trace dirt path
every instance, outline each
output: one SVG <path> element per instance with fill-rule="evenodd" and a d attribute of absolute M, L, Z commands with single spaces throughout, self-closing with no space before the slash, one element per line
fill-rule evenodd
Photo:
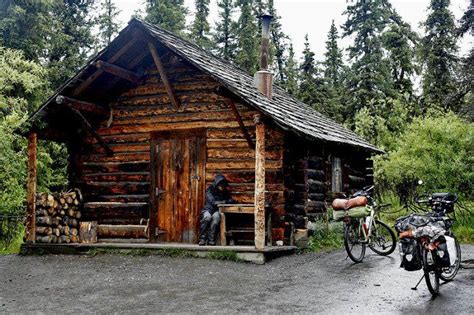
<path fill-rule="evenodd" d="M 440 286 L 442 295 L 433 300 L 423 282 L 417 291 L 410 290 L 420 277 L 422 272 L 407 272 L 399 268 L 399 256 L 395 253 L 390 257 L 381 257 L 369 254 L 364 263 L 355 265 L 346 259 L 343 250 L 324 254 L 307 254 L 280 258 L 262 266 L 248 264 L 192 258 L 146 257 L 134 257 L 115 255 L 100 255 L 95 257 L 75 256 L 0 256 L 0 313 L 24 313 L 28 312 L 75 313 L 168 313 L 172 312 L 189 313 L 215 312 L 220 313 L 246 313 L 323 312 L 331 314 L 342 313 L 378 312 L 420 314 L 450 313 L 454 314 L 472 313 L 474 309 L 474 269 L 462 269 L 454 282 Z M 463 259 L 474 259 L 474 246 L 464 246 Z"/>

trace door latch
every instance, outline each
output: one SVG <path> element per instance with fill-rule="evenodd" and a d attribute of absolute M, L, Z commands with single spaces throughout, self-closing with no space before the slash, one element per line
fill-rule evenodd
<path fill-rule="evenodd" d="M 159 197 L 164 194 L 166 193 L 166 191 L 159 188 L 156 188 L 155 191 L 155 195 Z"/>

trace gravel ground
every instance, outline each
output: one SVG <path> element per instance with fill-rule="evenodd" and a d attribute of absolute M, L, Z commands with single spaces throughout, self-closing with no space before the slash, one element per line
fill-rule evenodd
<path fill-rule="evenodd" d="M 399 259 L 397 251 L 389 257 L 382 257 L 369 253 L 363 263 L 355 265 L 347 259 L 344 250 L 327 253 L 295 255 L 274 260 L 262 266 L 251 264 L 193 258 L 174 258 L 157 256 L 139 257 L 116 255 L 99 255 L 94 257 L 53 255 L 45 256 L 0 256 L 0 313 L 158 313 L 307 313 L 322 312 L 330 314 L 364 313 L 455 314 L 472 314 L 474 310 L 474 269 L 461 269 L 455 281 L 441 286 L 441 295 L 433 300 L 423 281 L 416 292 L 411 290 L 421 276 L 421 272 L 407 272 L 399 268 Z M 463 246 L 463 259 L 474 259 L 474 246 Z"/>

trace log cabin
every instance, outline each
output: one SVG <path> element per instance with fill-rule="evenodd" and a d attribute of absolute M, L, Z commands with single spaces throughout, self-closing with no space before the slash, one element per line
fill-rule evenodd
<path fill-rule="evenodd" d="M 25 134 L 28 138 L 28 176 L 27 199 L 28 208 L 27 241 L 35 243 L 36 148 L 38 139 L 63 143 L 67 146 L 69 186 L 81 189 L 84 201 L 81 221 L 97 221 L 99 225 L 116 226 L 120 236 L 143 237 L 139 227 L 146 222 L 146 238 L 151 242 L 197 243 L 199 214 L 204 202 L 205 190 L 216 174 L 223 174 L 228 180 L 233 198 L 240 204 L 253 205 L 254 216 L 243 220 L 254 227 L 255 247 L 265 247 L 265 229 L 283 229 L 288 218 L 313 218 L 326 213 L 326 202 L 334 193 L 347 192 L 372 183 L 371 155 L 381 151 L 354 133 L 289 95 L 281 88 L 272 84 L 272 75 L 268 68 L 268 31 L 269 17 L 263 17 L 267 29 L 262 32 L 261 70 L 253 75 L 170 32 L 140 20 L 132 19 L 113 41 L 61 87 L 28 119 Z M 272 216 L 271 227 L 266 226 L 266 216 Z"/>

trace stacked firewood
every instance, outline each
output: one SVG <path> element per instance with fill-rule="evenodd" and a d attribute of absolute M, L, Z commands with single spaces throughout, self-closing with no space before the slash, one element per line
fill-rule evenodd
<path fill-rule="evenodd" d="M 55 194 L 43 193 L 37 194 L 36 201 L 36 242 L 41 243 L 79 243 L 79 228 L 81 215 L 80 206 L 82 199 L 79 189 L 74 191 L 64 192 Z"/>

